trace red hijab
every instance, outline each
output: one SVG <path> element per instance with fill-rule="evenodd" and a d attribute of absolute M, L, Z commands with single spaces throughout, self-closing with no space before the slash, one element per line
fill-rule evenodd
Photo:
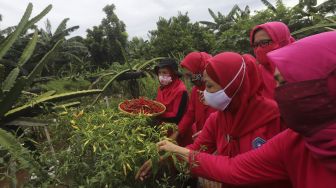
<path fill-rule="evenodd" d="M 206 61 L 212 57 L 211 55 L 206 53 L 207 52 L 191 52 L 182 60 L 181 65 L 183 67 L 187 69 L 194 74 L 203 74 L 203 70 L 204 71 L 207 64 L 209 63 Z M 196 88 L 200 90 L 204 90 L 204 86 L 195 86 Z"/>
<path fill-rule="evenodd" d="M 228 156 L 234 156 L 239 154 L 239 138 L 260 127 L 264 126 L 271 121 L 280 116 L 277 106 L 273 101 L 262 96 L 261 88 L 261 81 L 258 70 L 257 65 L 251 60 L 250 56 L 246 55 L 242 56 L 236 53 L 230 52 L 225 52 L 219 54 L 208 60 L 210 64 L 206 67 L 206 71 L 209 76 L 223 88 L 234 78 L 244 62 L 246 65 L 246 71 L 244 76 L 244 71 L 241 71 L 237 78 L 225 91 L 228 96 L 232 97 L 240 85 L 242 78 L 243 80 L 241 87 L 233 98 L 227 109 L 220 113 L 218 113 L 217 120 L 217 124 L 223 124 L 226 133 L 228 133 L 232 139 L 228 146 Z"/>
<path fill-rule="evenodd" d="M 183 67 L 187 69 L 193 73 L 194 74 L 202 74 L 208 62 L 207 61 L 210 57 L 213 57 L 205 52 L 191 52 L 182 60 L 181 65 Z"/>
<path fill-rule="evenodd" d="M 318 159 L 328 168 L 336 171 L 336 32 L 334 31 L 315 35 L 302 39 L 286 47 L 272 52 L 268 54 L 269 59 L 276 65 L 283 77 L 288 83 L 278 88 L 276 98 L 279 104 L 280 110 L 288 126 L 303 136 L 306 142 L 306 146 L 314 155 Z"/>

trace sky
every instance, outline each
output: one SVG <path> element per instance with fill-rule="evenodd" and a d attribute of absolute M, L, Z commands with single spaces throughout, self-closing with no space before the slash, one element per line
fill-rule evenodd
<path fill-rule="evenodd" d="M 236 3 L 243 9 L 247 4 L 252 11 L 257 10 L 264 9 L 265 7 L 260 0 L 0 0 L 0 13 L 2 16 L 2 20 L 0 23 L 0 30 L 17 24 L 23 14 L 25 9 L 29 2 L 33 2 L 33 17 L 50 4 L 54 5 L 52 9 L 38 24 L 39 27 L 44 27 L 47 18 L 50 20 L 53 31 L 64 18 L 71 18 L 68 22 L 68 27 L 72 26 L 79 25 L 79 29 L 72 33 L 72 36 L 79 35 L 85 37 L 87 29 L 100 24 L 105 15 L 102 10 L 106 4 L 113 4 L 117 7 L 115 11 L 117 15 L 126 25 L 126 30 L 131 38 L 135 36 L 147 38 L 148 31 L 156 28 L 156 23 L 160 17 L 169 18 L 177 15 L 180 10 L 183 13 L 188 12 L 191 21 L 213 21 L 208 11 L 208 7 L 215 12 L 219 11 L 226 15 Z M 300 0 L 283 0 L 286 6 L 293 6 Z M 268 0 L 275 5 L 275 0 Z M 325 0 L 318 0 L 319 4 Z"/>

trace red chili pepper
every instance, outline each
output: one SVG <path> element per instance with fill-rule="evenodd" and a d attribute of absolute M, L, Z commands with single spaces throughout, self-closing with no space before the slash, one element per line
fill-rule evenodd
<path fill-rule="evenodd" d="M 137 114 L 139 113 L 150 114 L 162 112 L 164 109 L 164 108 L 155 102 L 151 100 L 146 99 L 142 97 L 141 97 L 138 99 L 127 100 L 122 103 L 121 103 L 120 107 L 121 109 L 130 113 L 134 113 Z"/>

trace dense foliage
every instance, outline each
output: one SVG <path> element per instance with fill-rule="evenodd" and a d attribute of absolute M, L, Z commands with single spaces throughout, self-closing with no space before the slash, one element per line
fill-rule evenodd
<path fill-rule="evenodd" d="M 179 61 L 190 51 L 204 51 L 213 54 L 223 51 L 234 51 L 242 53 L 252 53 L 249 41 L 249 32 L 255 25 L 270 21 L 281 21 L 287 24 L 296 39 L 324 31 L 336 30 L 336 0 L 327 0 L 320 4 L 315 0 L 298 0 L 298 4 L 293 7 L 287 7 L 281 0 L 277 0 L 275 6 L 266 0 L 260 0 L 265 4 L 265 9 L 252 12 L 248 6 L 242 8 L 236 5 L 228 13 L 208 11 L 213 20 L 209 21 L 200 20 L 192 23 L 187 13 L 178 12 L 176 16 L 168 18 L 160 17 L 156 24 L 156 28 L 148 32 L 148 39 L 138 37 L 128 38 L 125 23 L 119 19 L 115 12 L 116 7 L 112 4 L 103 8 L 105 15 L 100 24 L 88 30 L 85 37 L 75 36 L 71 37 L 71 32 L 77 30 L 78 26 L 67 27 L 68 18 L 64 19 L 54 30 L 48 20 L 44 28 L 38 28 L 36 24 L 51 10 L 52 6 L 48 6 L 35 17 L 31 17 L 33 5 L 29 4 L 18 25 L 6 28 L 0 28 L 0 177 L 0 186 L 17 186 L 16 178 L 19 172 L 26 172 L 29 182 L 28 187 L 38 187 L 52 185 L 76 187 L 82 186 L 87 187 L 173 187 L 175 183 L 181 183 L 184 176 L 179 173 L 174 174 L 178 177 L 165 174 L 159 174 L 148 182 L 142 183 L 134 181 L 134 173 L 145 160 L 152 159 L 153 163 L 157 162 L 158 154 L 154 143 L 164 138 L 169 127 L 175 127 L 171 125 L 156 126 L 151 119 L 139 116 L 127 116 L 116 111 L 117 104 L 122 100 L 143 95 L 154 100 L 159 83 L 152 70 L 157 61 L 169 55 Z M 80 104 L 85 104 L 79 109 L 72 109 Z M 78 98 L 95 94 L 99 94 L 94 97 Z"/>
<path fill-rule="evenodd" d="M 96 109 L 88 111 L 78 111 L 70 112 L 60 120 L 59 125 L 53 128 L 59 134 L 53 135 L 54 139 L 53 143 L 57 148 L 57 153 L 45 152 L 40 157 L 41 162 L 46 168 L 52 169 L 49 177 L 37 177 L 35 181 L 36 185 L 55 184 L 64 184 L 73 187 L 83 186 L 88 187 L 130 187 L 157 186 L 158 183 L 163 184 L 163 182 L 157 182 L 153 179 L 143 183 L 138 182 L 134 180 L 135 174 L 144 161 L 151 159 L 156 169 L 159 155 L 155 143 L 164 138 L 167 134 L 168 130 L 174 128 L 174 125 L 167 124 L 155 126 L 152 121 L 144 116 L 131 116 L 118 112 L 113 109 Z M 41 146 L 41 150 L 50 150 L 47 144 L 46 147 Z M 68 140 L 63 138 L 68 136 Z"/>

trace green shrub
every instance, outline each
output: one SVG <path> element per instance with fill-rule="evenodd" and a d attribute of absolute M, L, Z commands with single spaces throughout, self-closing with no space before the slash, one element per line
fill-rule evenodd
<path fill-rule="evenodd" d="M 53 133 L 54 145 L 56 149 L 56 160 L 51 153 L 43 147 L 39 148 L 42 152 L 40 159 L 43 166 L 48 167 L 54 166 L 52 176 L 36 178 L 35 186 L 40 186 L 45 183 L 52 184 L 64 184 L 73 187 L 83 186 L 89 187 L 160 187 L 168 178 L 170 186 L 178 181 L 171 177 L 164 176 L 163 181 L 156 180 L 153 178 L 143 183 L 135 180 L 135 174 L 140 167 L 146 160 L 151 159 L 154 165 L 153 171 L 158 170 L 158 165 L 157 163 L 159 155 L 155 143 L 165 138 L 168 130 L 173 129 L 177 125 L 167 124 L 158 126 L 154 126 L 152 120 L 143 116 L 129 116 L 112 109 L 98 109 L 88 112 L 81 111 L 69 114 L 63 117 L 59 125 L 52 130 Z"/>

